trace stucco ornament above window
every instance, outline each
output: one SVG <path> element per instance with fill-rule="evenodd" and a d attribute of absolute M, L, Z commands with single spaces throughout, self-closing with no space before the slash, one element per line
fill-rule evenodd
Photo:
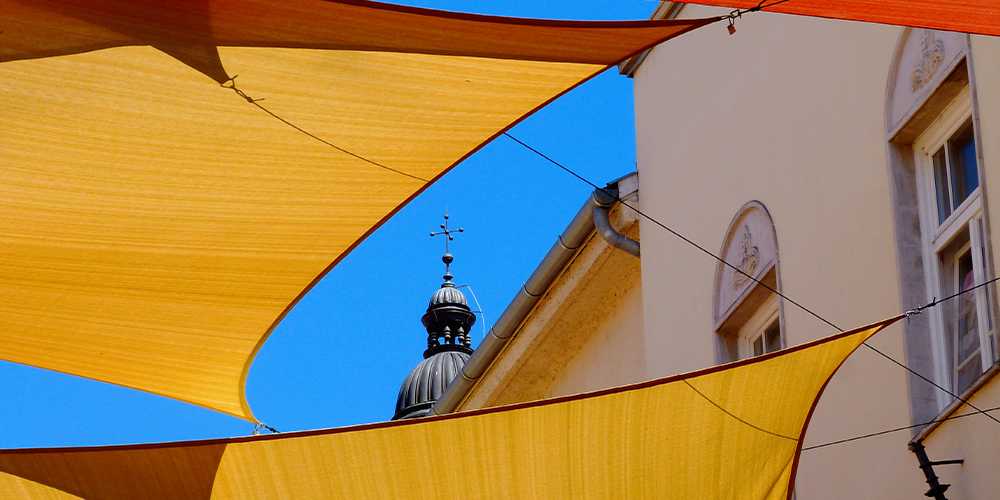
<path fill-rule="evenodd" d="M 927 124 L 921 125 L 917 113 L 927 101 L 946 85 L 944 93 L 952 93 L 962 86 L 963 71 L 959 69 L 966 57 L 968 45 L 965 34 L 921 29 L 909 29 L 903 31 L 897 44 L 894 60 L 889 73 L 889 87 L 887 107 L 888 119 L 887 126 L 890 137 L 903 142 L 912 141 Z"/>
<path fill-rule="evenodd" d="M 720 254 L 728 263 L 743 272 L 738 272 L 731 267 L 719 264 L 715 276 L 714 318 L 717 324 L 729 317 L 754 287 L 755 280 L 763 280 L 777 264 L 777 245 L 775 229 L 771 218 L 763 204 L 757 201 L 752 201 L 741 207 L 727 229 Z"/>
<path fill-rule="evenodd" d="M 742 251 L 742 257 L 737 267 L 743 272 L 741 273 L 734 272 L 733 283 L 733 287 L 737 289 L 742 289 L 750 280 L 749 276 L 753 276 L 757 270 L 759 261 L 760 251 L 753 241 L 753 235 L 748 224 L 744 228 L 741 245 Z"/>
<path fill-rule="evenodd" d="M 943 62 L 945 54 L 945 48 L 944 41 L 937 38 L 934 31 L 924 30 L 921 37 L 922 57 L 914 68 L 911 74 L 912 91 L 916 92 L 933 79 L 935 74 Z"/>

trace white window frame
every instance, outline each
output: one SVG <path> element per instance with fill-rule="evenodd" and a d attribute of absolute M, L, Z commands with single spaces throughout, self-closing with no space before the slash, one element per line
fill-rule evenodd
<path fill-rule="evenodd" d="M 933 160 L 933 155 L 942 147 L 972 119 L 971 91 L 966 87 L 914 143 L 917 177 L 919 209 L 927 296 L 942 298 L 942 269 L 938 257 L 962 231 L 968 230 L 969 238 L 968 246 L 972 248 L 973 274 L 976 283 L 982 283 L 990 276 L 985 250 L 987 237 L 983 219 L 982 182 L 943 222 L 939 222 Z M 929 309 L 933 342 L 934 374 L 935 382 L 954 391 L 957 387 L 957 366 L 953 358 L 958 354 L 948 352 L 948 331 L 943 307 Z M 992 314 L 988 286 L 975 291 L 982 367 L 984 371 L 994 363 L 994 351 L 995 319 Z M 937 395 L 938 408 L 943 408 L 952 402 L 950 397 L 938 390 Z M 979 161 L 977 144 L 977 171 L 981 172 L 984 167 Z M 963 250 L 958 250 L 955 255 L 960 255 Z M 949 194 L 952 188 L 949 179 Z"/>
<path fill-rule="evenodd" d="M 754 357 L 753 342 L 764 334 L 767 328 L 776 322 L 779 323 L 780 350 L 785 348 L 785 336 L 780 327 L 779 314 L 779 303 L 775 294 L 770 294 L 767 299 L 763 302 L 736 332 L 737 342 L 737 359 L 748 359 Z M 763 346 L 766 355 L 766 340 Z"/>

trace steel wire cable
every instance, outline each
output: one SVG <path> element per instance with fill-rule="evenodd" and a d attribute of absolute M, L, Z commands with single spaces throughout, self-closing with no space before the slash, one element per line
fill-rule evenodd
<path fill-rule="evenodd" d="M 808 451 L 855 441 L 884 435 L 900 431 L 923 427 L 936 423 L 959 419 L 976 415 L 980 413 L 986 413 L 1000 410 L 1000 405 L 980 411 L 977 411 L 935 419 L 921 423 L 897 427 L 837 440 L 809 446 L 802 448 L 802 451 Z"/>
<path fill-rule="evenodd" d="M 615 200 L 631 210 L 641 217 L 654 224 L 736 272 L 785 300 L 829 326 L 840 332 L 846 331 L 809 308 L 742 270 L 711 251 L 626 201 L 621 199 L 617 194 L 599 186 L 567 166 L 507 132 L 502 135 L 596 190 Z M 1000 420 L 958 395 L 870 344 L 866 341 L 863 345 L 908 372 L 980 413 L 1000 425 Z M 923 306 L 906 312 L 908 316 L 918 314 L 924 310 L 999 280 L 1000 276 L 961 291 L 943 299 L 933 301 Z"/>

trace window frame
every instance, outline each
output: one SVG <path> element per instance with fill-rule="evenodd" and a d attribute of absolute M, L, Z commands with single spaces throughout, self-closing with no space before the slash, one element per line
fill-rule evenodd
<path fill-rule="evenodd" d="M 970 249 L 975 283 L 983 283 L 990 275 L 990 264 L 986 254 L 988 237 L 985 233 L 982 172 L 983 166 L 979 152 L 978 131 L 973 114 L 970 89 L 967 85 L 913 143 L 916 172 L 923 264 L 927 272 L 925 282 L 927 297 L 943 298 L 943 268 L 940 258 L 963 232 L 968 231 L 968 242 L 951 251 L 956 263 L 966 247 Z M 949 200 L 954 198 L 952 174 L 954 167 L 948 142 L 971 123 L 973 133 L 977 162 L 977 186 L 944 220 L 939 222 L 938 195 L 935 185 L 934 156 L 943 147 L 946 155 Z M 929 310 L 935 382 L 956 391 L 962 391 L 958 387 L 957 334 L 955 338 L 954 352 L 949 351 L 948 344 L 952 339 L 944 308 L 936 307 Z M 976 301 L 977 325 L 982 372 L 986 373 L 995 361 L 996 318 L 993 313 L 995 306 L 989 287 L 983 287 L 974 291 Z M 939 391 L 937 395 L 938 408 L 943 408 L 951 403 L 951 397 Z"/>
<path fill-rule="evenodd" d="M 758 356 L 754 352 L 754 341 L 760 338 L 762 342 L 763 354 L 768 353 L 765 335 L 767 330 L 776 323 L 778 324 L 779 350 L 784 349 L 786 345 L 784 332 L 781 323 L 778 297 L 773 293 L 768 296 L 766 300 L 758 306 L 754 312 L 735 333 L 737 351 L 735 360 L 748 359 Z"/>

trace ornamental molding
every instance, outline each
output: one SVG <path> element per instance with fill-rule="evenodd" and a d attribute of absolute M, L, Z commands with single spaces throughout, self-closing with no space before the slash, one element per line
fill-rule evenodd
<path fill-rule="evenodd" d="M 734 217 L 727 228 L 720 255 L 729 265 L 719 263 L 716 269 L 714 299 L 714 317 L 717 327 L 729 317 L 755 288 L 755 280 L 764 280 L 772 269 L 776 269 L 778 261 L 777 240 L 774 226 L 771 218 L 764 205 L 756 201 L 752 201 L 743 206 Z"/>
<path fill-rule="evenodd" d="M 911 84 L 913 92 L 917 92 L 932 80 L 945 58 L 945 45 L 943 40 L 938 39 L 934 31 L 930 30 L 922 30 L 921 47 L 921 59 L 918 61 L 911 74 Z"/>
<path fill-rule="evenodd" d="M 758 268 L 760 253 L 760 249 L 753 243 L 753 235 L 748 224 L 745 224 L 740 245 L 741 252 L 740 261 L 736 266 L 742 273 L 734 272 L 732 286 L 736 289 L 741 289 L 745 287 L 751 279 L 747 276 L 755 276 Z"/>

